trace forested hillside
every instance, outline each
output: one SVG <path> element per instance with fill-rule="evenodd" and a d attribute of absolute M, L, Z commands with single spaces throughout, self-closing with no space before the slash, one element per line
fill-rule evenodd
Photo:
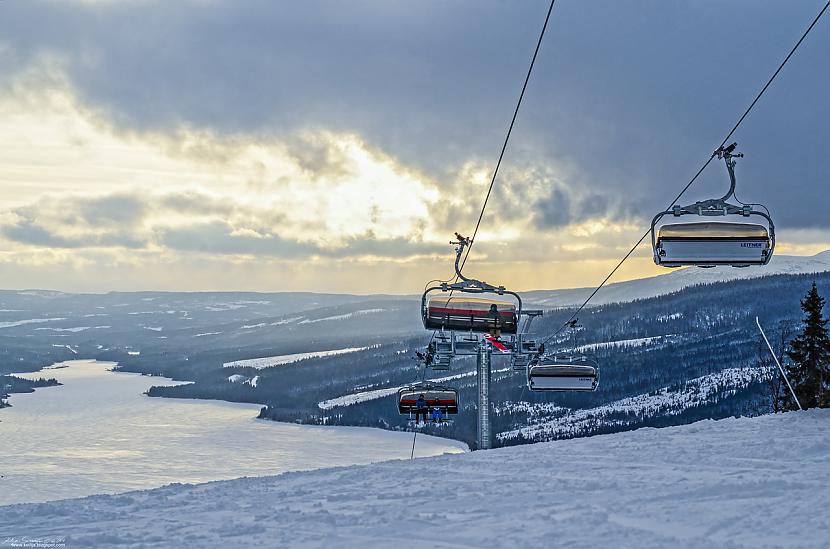
<path fill-rule="evenodd" d="M 174 387 L 153 387 L 150 396 L 221 399 L 263 404 L 262 417 L 283 421 L 373 426 L 391 429 L 407 429 L 407 418 L 398 416 L 393 395 L 397 388 L 418 379 L 419 371 L 412 352 L 425 346 L 430 334 L 420 326 L 417 298 L 392 296 L 347 296 L 308 294 L 171 294 L 164 293 L 81 295 L 39 292 L 2 292 L 0 298 L 3 331 L 0 337 L 0 373 L 34 370 L 59 360 L 91 358 L 118 361 L 120 369 L 192 382 Z M 764 379 L 771 372 L 757 366 L 759 339 L 754 317 L 758 316 L 775 342 L 781 329 L 792 332 L 801 317 L 799 301 L 814 279 L 821 294 L 830 295 L 830 273 L 771 276 L 692 286 L 662 296 L 589 308 L 580 314 L 581 330 L 548 343 L 548 350 L 578 349 L 595 357 L 600 365 L 600 388 L 594 393 L 529 393 L 521 373 L 509 370 L 505 358 L 494 355 L 492 396 L 494 428 L 499 445 L 630 429 L 645 425 L 669 425 L 703 418 L 765 413 L 768 409 Z M 428 374 L 460 389 L 461 409 L 453 424 L 426 427 L 427 431 L 472 443 L 475 431 L 473 360 L 456 360 L 449 372 Z M 556 331 L 571 314 L 569 307 L 549 310 L 534 323 L 534 331 L 541 339 Z"/>
<path fill-rule="evenodd" d="M 491 398 L 494 403 L 494 429 L 502 445 L 631 429 L 646 425 L 657 426 L 685 423 L 699 419 L 766 413 L 770 409 L 765 378 L 773 373 L 758 366 L 759 336 L 754 319 L 758 315 L 774 340 L 782 328 L 794 330 L 801 316 L 799 301 L 813 279 L 823 293 L 830 291 L 830 274 L 814 275 L 784 275 L 690 287 L 665 296 L 626 303 L 606 305 L 584 311 L 580 321 L 585 328 L 552 344 L 548 348 L 577 348 L 597 358 L 601 368 L 599 390 L 594 393 L 572 393 L 538 394 L 525 390 L 523 374 L 509 370 L 507 361 L 495 355 Z M 413 381 L 418 373 L 409 351 L 416 340 L 390 342 L 376 349 L 273 370 L 266 375 L 262 373 L 252 397 L 262 389 L 271 395 L 262 416 L 274 419 L 405 428 L 405 418 L 398 417 L 391 391 L 381 391 Z M 426 429 L 473 443 L 475 431 L 475 389 L 474 364 L 470 360 L 456 362 L 452 371 L 439 374 L 460 389 L 461 409 L 454 424 Z M 541 337 L 554 332 L 570 314 L 570 309 L 550 311 L 534 328 Z M 197 386 L 170 390 L 176 392 L 198 391 Z M 331 400 L 319 410 L 308 404 Z M 352 393 L 352 398 L 334 399 Z"/>

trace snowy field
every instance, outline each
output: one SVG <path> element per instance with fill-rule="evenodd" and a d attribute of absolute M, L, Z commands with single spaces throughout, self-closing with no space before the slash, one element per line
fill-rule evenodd
<path fill-rule="evenodd" d="M 0 507 L 0 547 L 8 536 L 66 539 L 67 547 L 504 547 L 826 547 L 830 515 L 830 409 L 757 418 L 706 421 L 684 426 L 630 432 L 455 455 L 191 485 L 173 485 L 159 489 L 38 504 Z"/>
<path fill-rule="evenodd" d="M 625 348 L 631 348 L 642 347 L 657 342 L 664 342 L 668 341 L 676 335 L 667 335 L 665 336 L 657 336 L 620 340 L 607 342 L 593 343 L 580 346 L 575 348 L 574 351 L 582 353 L 589 352 L 593 352 L 600 349 Z"/>
<path fill-rule="evenodd" d="M 249 367 L 257 369 L 263 369 L 281 365 L 289 364 L 308 359 L 332 356 L 356 352 L 369 349 L 371 347 L 354 347 L 352 348 L 347 348 L 323 351 L 301 353 L 240 360 L 224 363 L 222 367 Z"/>

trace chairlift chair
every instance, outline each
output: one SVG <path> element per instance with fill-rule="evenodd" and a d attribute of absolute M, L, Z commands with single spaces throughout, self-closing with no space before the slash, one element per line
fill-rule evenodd
<path fill-rule="evenodd" d="M 587 392 L 594 391 L 598 388 L 599 368 L 594 360 L 582 355 L 575 356 L 561 356 L 543 357 L 528 366 L 527 385 L 531 391 L 582 391 Z"/>
<path fill-rule="evenodd" d="M 730 265 L 734 267 L 744 267 L 767 264 L 772 257 L 775 245 L 774 224 L 767 208 L 759 204 L 732 204 L 727 201 L 735 195 L 736 180 L 734 170 L 735 158 L 744 156 L 733 152 L 738 144 L 734 143 L 728 147 L 718 149 L 714 154 L 724 159 L 730 178 L 730 188 L 725 197 L 697 202 L 688 206 L 675 206 L 671 209 L 658 213 L 653 219 L 651 226 L 651 235 L 654 260 L 657 265 L 668 267 L 692 266 L 709 267 L 720 265 Z M 700 217 L 737 216 L 748 218 L 755 216 L 762 218 L 766 224 L 717 221 L 674 223 L 657 226 L 665 215 L 671 215 L 678 218 L 685 215 L 695 215 Z M 765 211 L 754 210 L 752 206 L 758 206 Z"/>
<path fill-rule="evenodd" d="M 413 415 L 417 410 L 416 403 L 420 395 L 424 396 L 430 414 L 433 408 L 438 407 L 441 411 L 443 415 L 458 414 L 458 392 L 456 389 L 427 381 L 417 382 L 399 389 L 397 394 L 398 410 L 401 415 Z"/>
<path fill-rule="evenodd" d="M 424 326 L 428 329 L 438 329 L 458 331 L 468 331 L 489 333 L 495 329 L 502 333 L 513 334 L 517 332 L 517 318 L 516 307 L 513 303 L 503 300 L 462 296 L 449 297 L 441 296 L 432 296 L 426 303 L 424 314 Z"/>

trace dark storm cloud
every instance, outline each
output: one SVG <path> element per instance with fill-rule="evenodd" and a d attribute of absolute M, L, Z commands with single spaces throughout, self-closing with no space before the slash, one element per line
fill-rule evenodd
<path fill-rule="evenodd" d="M 542 227 L 563 227 L 573 222 L 575 216 L 571 202 L 570 196 L 562 189 L 553 189 L 547 197 L 537 203 L 536 224 Z"/>
<path fill-rule="evenodd" d="M 192 251 L 213 254 L 246 254 L 294 259 L 307 257 L 315 252 L 315 247 L 291 240 L 284 239 L 276 235 L 257 235 L 236 233 L 231 225 L 223 221 L 204 222 L 177 228 L 165 228 L 157 230 L 157 241 L 164 247 L 180 251 Z"/>
<path fill-rule="evenodd" d="M 302 241 L 279 234 L 281 216 L 272 212 L 270 208 L 259 209 L 195 192 L 182 192 L 162 195 L 116 194 L 97 197 L 66 196 L 59 199 L 47 197 L 29 205 L 11 210 L 9 220 L 0 226 L 0 235 L 13 242 L 40 247 L 65 248 L 147 248 L 152 245 L 174 250 L 219 255 L 258 255 L 284 259 L 300 259 L 312 256 L 344 259 L 364 257 L 407 258 L 414 256 L 446 253 L 446 247 L 401 237 L 389 238 L 369 232 L 330 243 Z M 167 226 L 166 220 L 171 217 L 176 220 L 176 226 Z"/>
<path fill-rule="evenodd" d="M 30 219 L 23 219 L 16 223 L 3 226 L 0 230 L 5 238 L 16 242 L 43 247 L 52 247 L 65 248 L 78 247 L 77 243 L 53 234 L 45 228 L 37 225 Z"/>
<path fill-rule="evenodd" d="M 40 225 L 35 221 L 28 219 L 23 219 L 17 223 L 8 225 L 0 226 L 0 234 L 10 241 L 41 247 L 62 248 L 94 248 L 99 247 L 142 248 L 146 246 L 147 242 L 125 230 L 103 231 L 84 231 L 79 234 L 63 235 L 49 228 Z"/>
<path fill-rule="evenodd" d="M 101 227 L 114 226 L 134 226 L 146 216 L 146 203 L 131 195 L 110 195 L 104 197 L 87 199 L 80 202 L 76 211 L 88 225 Z"/>
<path fill-rule="evenodd" d="M 199 216 L 212 215 L 230 216 L 235 211 L 235 207 L 233 203 L 222 199 L 208 196 L 202 193 L 191 191 L 182 191 L 184 192 L 173 193 L 161 196 L 157 199 L 160 206 L 180 214 Z"/>
<path fill-rule="evenodd" d="M 0 233 L 10 241 L 42 247 L 68 248 L 103 247 L 142 248 L 149 242 L 135 229 L 146 215 L 146 204 L 136 196 L 124 194 L 114 194 L 100 197 L 67 197 L 59 198 L 47 197 L 27 206 L 16 208 L 11 211 L 15 219 L 0 226 Z"/>
<path fill-rule="evenodd" d="M 339 258 L 346 257 L 370 256 L 392 258 L 403 258 L 421 255 L 447 255 L 448 246 L 416 241 L 401 237 L 393 238 L 381 238 L 370 232 L 349 238 L 344 243 L 333 249 L 323 249 L 319 251 L 320 255 Z"/>
<path fill-rule="evenodd" d="M 81 102 L 126 131 L 172 132 L 182 127 L 202 128 L 220 133 L 283 137 L 308 127 L 356 133 L 397 158 L 444 181 L 471 155 L 495 161 L 548 1 L 375 2 L 251 2 L 5 2 L 0 5 L 0 86 L 42 58 L 58 59 Z M 589 212 L 592 205 L 619 218 L 632 213 L 643 220 L 665 206 L 711 152 L 819 8 L 808 0 L 765 4 L 753 1 L 680 3 L 652 0 L 635 4 L 606 1 L 558 3 L 504 161 L 507 167 L 525 151 L 534 151 L 536 163 L 566 163 L 579 169 L 580 194 L 567 211 L 556 205 L 556 188 L 537 197 L 537 216 L 555 225 Z M 744 200 L 766 202 L 782 227 L 829 227 L 823 190 L 830 181 L 830 157 L 825 150 L 830 138 L 830 76 L 825 55 L 830 48 L 830 18 L 820 23 L 735 137 L 748 155 L 739 166 L 739 193 Z M 688 202 L 721 194 L 726 174 L 722 166 L 712 165 L 688 196 Z M 308 166 L 333 165 L 325 150 L 303 149 Z"/>

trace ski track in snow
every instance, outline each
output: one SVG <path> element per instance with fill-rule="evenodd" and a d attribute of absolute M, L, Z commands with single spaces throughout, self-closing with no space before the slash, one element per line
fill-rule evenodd
<path fill-rule="evenodd" d="M 52 344 L 53 349 L 54 348 L 65 348 L 74 354 L 78 355 L 78 351 L 70 345 Z M 50 367 L 44 367 L 43 370 L 50 369 Z"/>
<path fill-rule="evenodd" d="M 676 335 L 665 335 L 646 337 L 605 342 L 593 343 L 579 346 L 574 349 L 575 352 L 587 352 L 594 351 L 598 349 L 615 348 L 629 348 L 645 346 L 654 342 L 663 342 L 668 341 Z"/>
<path fill-rule="evenodd" d="M 812 411 L 705 422 L 661 429 L 645 428 L 636 431 L 454 455 L 191 485 L 176 484 L 157 489 L 45 503 L 0 507 L 0 536 L 65 537 L 67 547 L 127 548 L 206 547 L 526 547 L 703 548 L 826 547 L 830 504 L 830 410 Z"/>
<path fill-rule="evenodd" d="M 35 328 L 35 331 L 42 331 L 65 332 L 76 333 L 84 331 L 91 329 L 109 329 L 113 327 L 109 325 L 101 325 L 99 326 L 86 326 L 66 328 Z"/>
<path fill-rule="evenodd" d="M 303 320 L 298 324 L 308 324 L 336 320 L 342 320 L 351 318 L 354 316 L 358 316 L 378 313 L 386 311 L 386 309 L 378 308 L 366 309 L 338 315 L 315 319 L 307 319 Z"/>
<path fill-rule="evenodd" d="M 59 318 L 39 318 L 4 322 L 0 322 L 0 328 L 8 328 L 20 326 L 29 324 L 38 323 L 66 320 L 66 318 Z"/>
<path fill-rule="evenodd" d="M 223 367 L 227 368 L 232 367 L 251 367 L 257 369 L 263 369 L 276 366 L 294 363 L 305 359 L 325 357 L 356 352 L 379 347 L 377 344 L 372 346 L 349 348 L 322 351 L 273 356 L 260 358 L 246 359 L 223 363 Z"/>

